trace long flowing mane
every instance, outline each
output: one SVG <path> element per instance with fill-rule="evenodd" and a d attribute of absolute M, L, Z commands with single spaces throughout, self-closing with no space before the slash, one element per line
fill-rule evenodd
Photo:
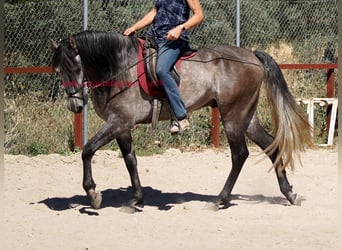
<path fill-rule="evenodd" d="M 97 31 L 84 31 L 73 35 L 76 41 L 77 50 L 81 57 L 83 69 L 86 77 L 92 81 L 115 80 L 119 81 L 127 79 L 128 69 L 135 62 L 139 44 L 137 37 L 127 37 L 117 33 Z"/>

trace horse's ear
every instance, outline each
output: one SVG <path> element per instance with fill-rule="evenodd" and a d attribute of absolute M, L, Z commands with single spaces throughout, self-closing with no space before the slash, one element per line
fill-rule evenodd
<path fill-rule="evenodd" d="M 70 41 L 70 45 L 72 48 L 73 49 L 76 51 L 77 51 L 77 47 L 75 38 L 73 37 L 75 36 L 70 36 L 69 41 Z"/>
<path fill-rule="evenodd" d="M 50 47 L 54 50 L 58 48 L 59 44 L 55 41 L 53 39 L 49 38 L 50 43 Z"/>

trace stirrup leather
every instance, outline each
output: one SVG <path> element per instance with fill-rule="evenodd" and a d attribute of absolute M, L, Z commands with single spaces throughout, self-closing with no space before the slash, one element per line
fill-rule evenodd
<path fill-rule="evenodd" d="M 158 123 L 160 115 L 163 102 L 162 100 L 155 98 L 152 102 L 152 128 L 153 130 L 157 128 Z"/>

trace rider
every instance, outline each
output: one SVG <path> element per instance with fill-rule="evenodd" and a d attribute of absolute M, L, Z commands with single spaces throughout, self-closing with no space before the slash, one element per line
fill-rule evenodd
<path fill-rule="evenodd" d="M 178 121 L 173 121 L 170 130 L 172 134 L 179 133 L 190 128 L 189 122 L 187 118 L 187 113 L 176 83 L 172 76 L 171 77 L 170 72 L 180 54 L 181 50 L 187 46 L 189 42 L 189 36 L 187 30 L 195 27 L 203 21 L 204 15 L 199 0 L 156 0 L 155 3 L 154 8 L 135 24 L 124 31 L 124 35 L 128 36 L 145 27 L 151 25 L 147 33 L 148 36 L 153 36 L 158 46 L 158 58 L 156 68 L 156 73 L 160 82 L 161 82 L 175 116 Z M 194 13 L 190 18 L 190 9 Z"/>

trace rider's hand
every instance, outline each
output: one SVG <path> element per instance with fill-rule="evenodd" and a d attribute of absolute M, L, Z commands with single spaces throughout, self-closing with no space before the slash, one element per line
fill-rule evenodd
<path fill-rule="evenodd" d="M 183 30 L 181 26 L 176 26 L 176 27 L 172 29 L 168 32 L 166 36 L 167 40 L 177 40 L 180 36 Z"/>
<path fill-rule="evenodd" d="M 128 28 L 124 31 L 123 35 L 128 36 L 134 35 L 136 31 L 135 28 L 131 27 L 129 28 Z"/>

